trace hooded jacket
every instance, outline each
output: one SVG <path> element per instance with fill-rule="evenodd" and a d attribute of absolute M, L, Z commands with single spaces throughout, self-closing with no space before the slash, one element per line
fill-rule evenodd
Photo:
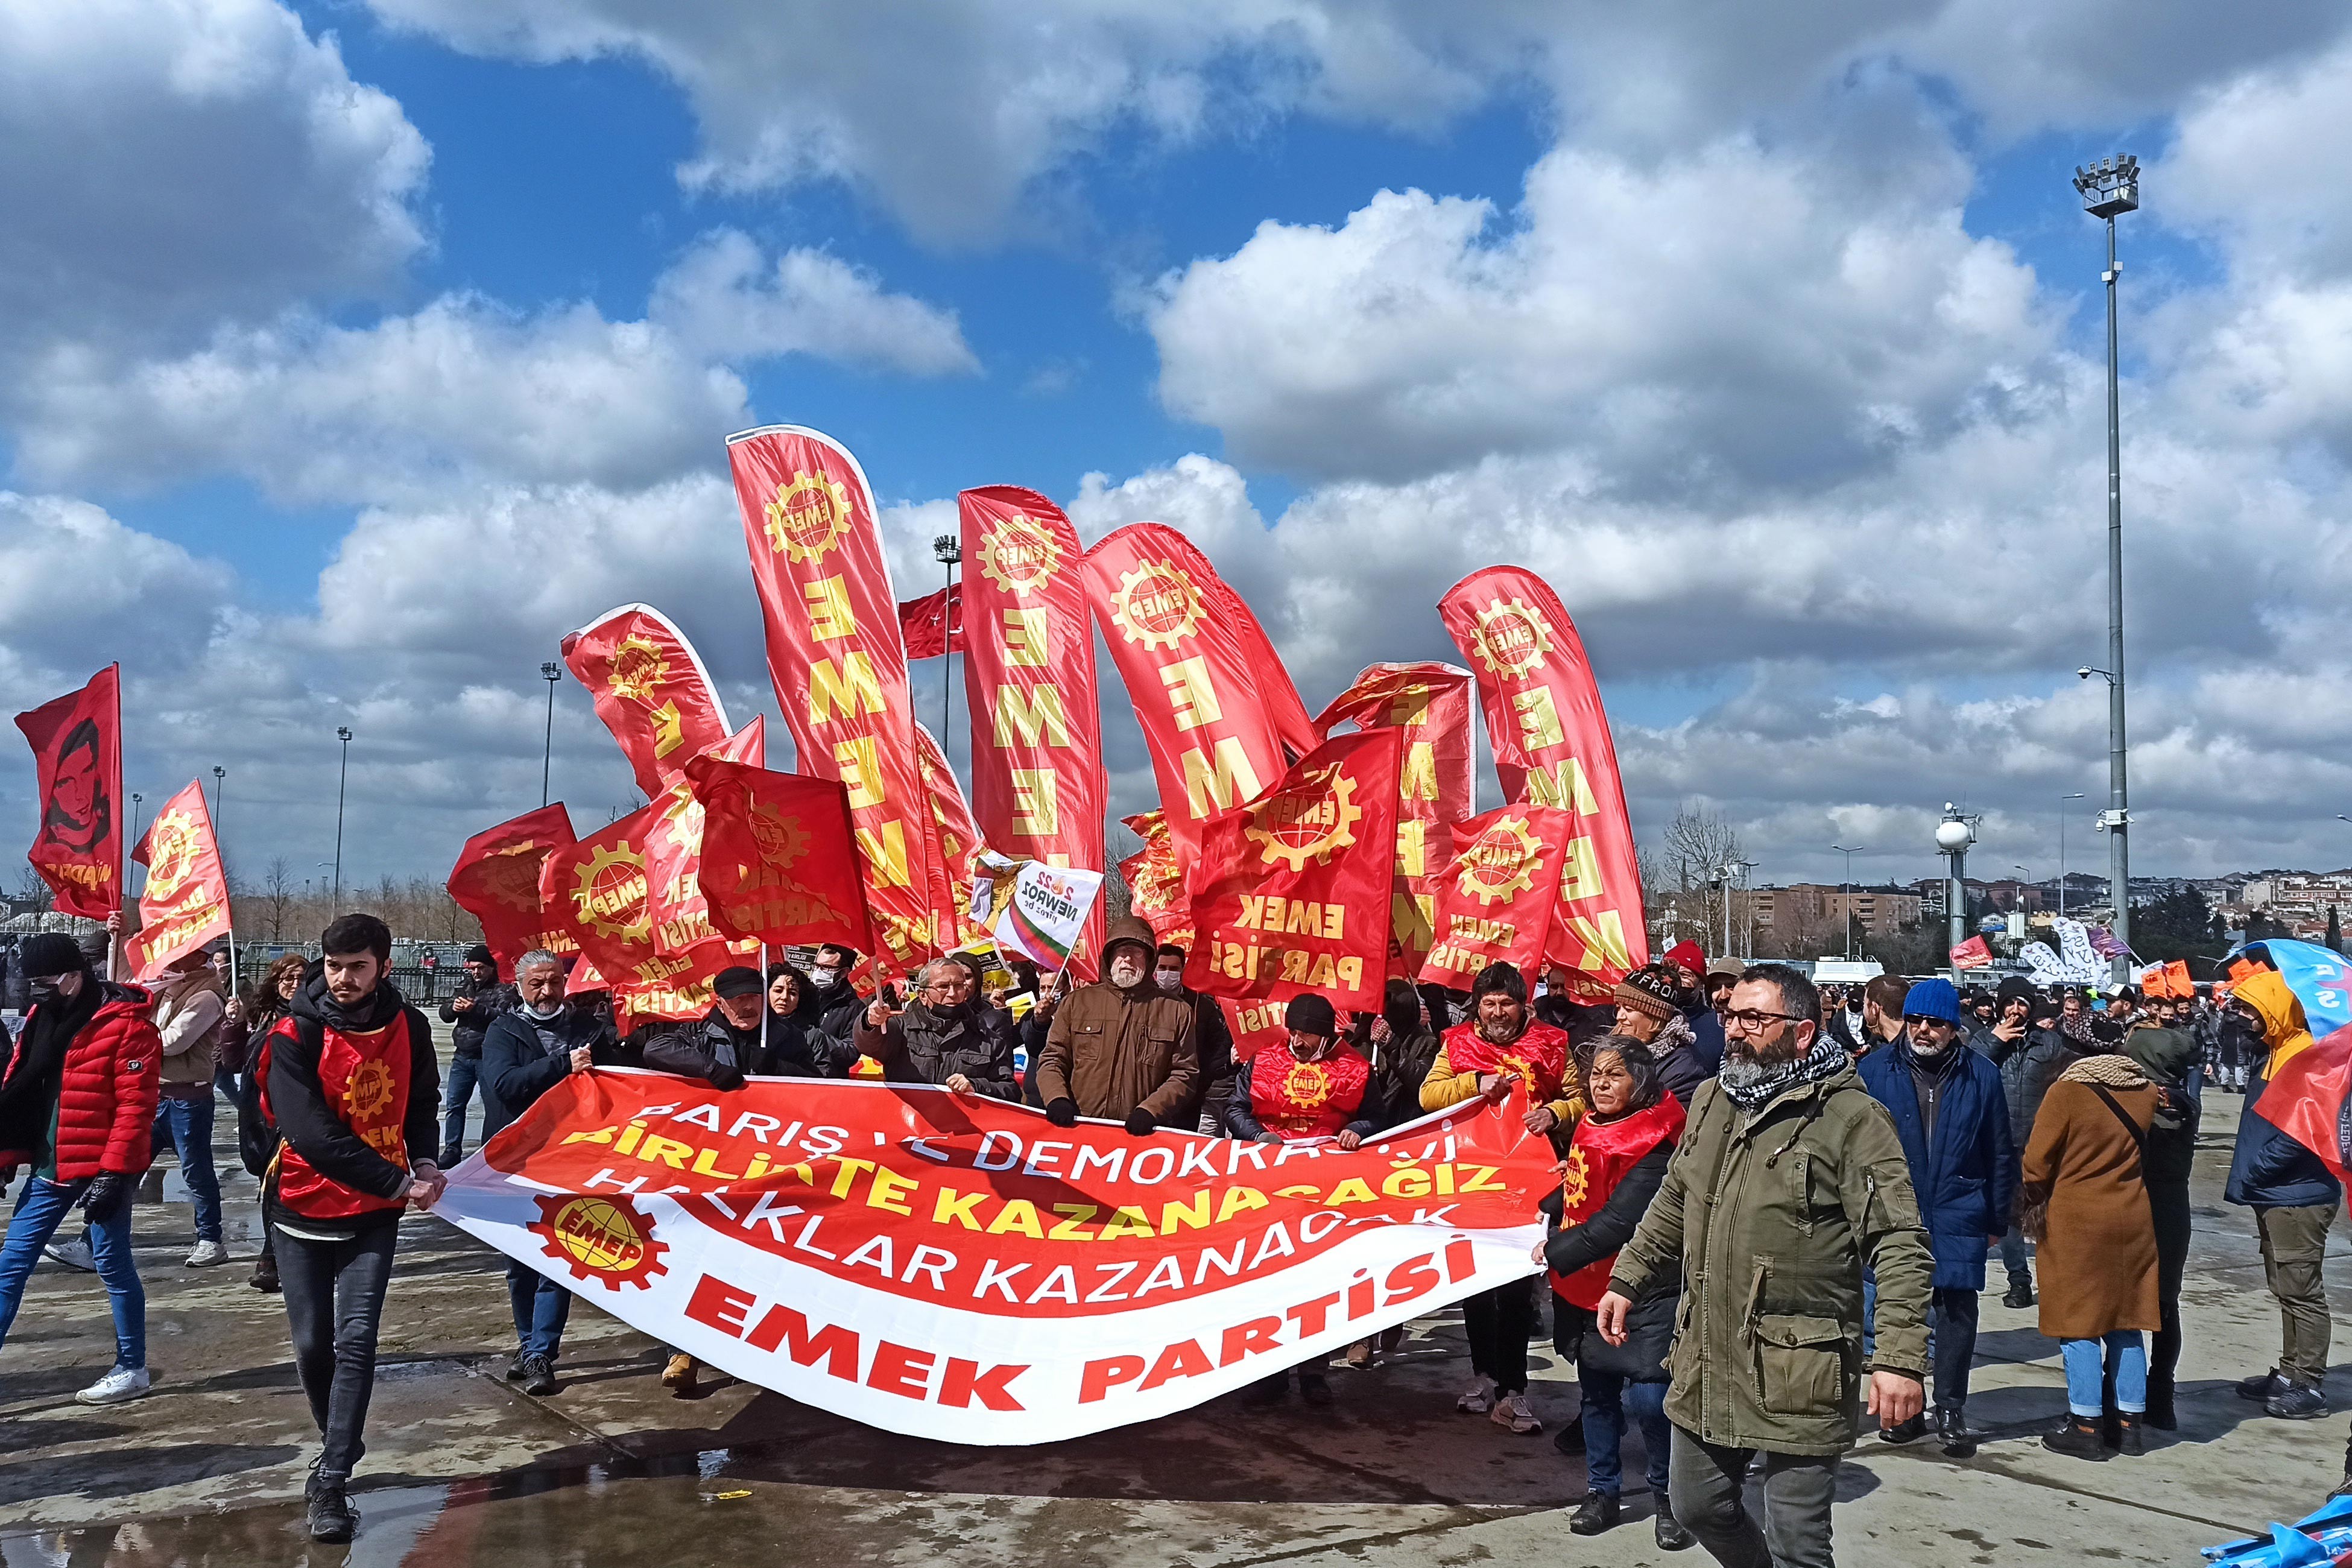
<path fill-rule="evenodd" d="M 150 1017 L 152 994 L 136 985 L 100 982 L 87 974 L 83 984 L 98 987 L 98 1004 L 91 1016 L 75 1031 L 60 1059 L 48 1068 L 30 1060 L 42 1007 L 70 1005 L 63 1001 L 36 1004 L 20 1029 L 0 1084 L 0 1170 L 23 1165 L 36 1159 L 46 1125 L 53 1105 L 57 1126 L 51 1153 L 57 1182 L 68 1184 L 108 1172 L 134 1176 L 145 1171 L 151 1161 L 151 1136 L 157 1101 L 162 1052 L 160 1037 Z M 39 1079 L 55 1076 L 54 1090 Z"/>
<path fill-rule="evenodd" d="M 262 1098 L 267 1117 L 283 1141 L 267 1212 L 279 1230 L 307 1239 L 343 1240 L 377 1225 L 396 1224 L 415 1160 L 433 1160 L 439 1145 L 439 1072 L 430 1023 L 386 978 L 352 1010 L 335 1003 L 322 973 L 307 980 L 292 1000 L 289 1014 L 263 1043 L 268 1055 Z"/>
<path fill-rule="evenodd" d="M 2232 994 L 2260 1016 L 2266 1056 L 2250 1074 L 2224 1197 L 2227 1202 L 2253 1208 L 2298 1207 L 2336 1203 L 2343 1188 L 2320 1158 L 2258 1113 L 2257 1108 L 2271 1077 L 2287 1060 L 2314 1043 L 2301 1005 L 2280 973 L 2268 970 L 2247 978 Z"/>
<path fill-rule="evenodd" d="M 1069 1098 L 1085 1116 L 1121 1121 L 1139 1108 L 1165 1126 L 1195 1109 L 1200 1095 L 1195 1008 L 1181 995 L 1159 992 L 1150 974 L 1158 941 L 1147 922 L 1130 915 L 1110 922 L 1101 954 L 1102 981 L 1077 988 L 1058 1006 L 1034 1068 L 1039 1095 L 1045 1104 Z M 1109 981 L 1111 952 L 1124 942 L 1142 948 L 1144 975 L 1137 986 L 1122 989 Z"/>

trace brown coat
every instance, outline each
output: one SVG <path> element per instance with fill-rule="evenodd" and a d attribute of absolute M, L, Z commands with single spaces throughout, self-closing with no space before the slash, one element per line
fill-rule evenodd
<path fill-rule="evenodd" d="M 2040 1329 L 2044 1335 L 2062 1340 L 2095 1338 L 2112 1331 L 2161 1328 L 2158 1256 L 2150 1206 L 2136 1142 L 2090 1084 L 2078 1078 L 2080 1063 L 2051 1085 L 2035 1120 L 2021 1166 L 2025 1204 L 2048 1199 L 2048 1224 L 2040 1248 Z M 2145 1083 L 2107 1089 L 2144 1135 L 2157 1110 L 2157 1089 Z"/>
<path fill-rule="evenodd" d="M 1108 975 L 1109 950 L 1122 942 L 1141 943 L 1147 952 L 1145 983 L 1129 993 L 1105 982 L 1077 988 L 1058 1006 L 1034 1068 L 1039 1096 L 1049 1107 L 1056 1099 L 1073 1099 L 1080 1114 L 1121 1121 L 1139 1107 L 1164 1126 L 1196 1110 L 1200 1092 L 1194 1007 L 1185 996 L 1160 992 L 1150 980 L 1150 954 L 1156 944 L 1148 924 L 1129 916 L 1111 922 L 1105 944 L 1103 969 Z"/>

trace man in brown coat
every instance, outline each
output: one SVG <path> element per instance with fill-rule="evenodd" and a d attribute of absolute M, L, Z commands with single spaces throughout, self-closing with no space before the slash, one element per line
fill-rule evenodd
<path fill-rule="evenodd" d="M 1157 941 L 1146 921 L 1131 916 L 1111 921 L 1102 953 L 1103 981 L 1076 990 L 1057 1009 L 1034 1071 L 1046 1115 L 1056 1126 L 1071 1127 L 1079 1115 L 1123 1121 L 1129 1132 L 1139 1136 L 1197 1109 L 1199 1070 L 1193 1006 L 1180 994 L 1162 993 L 1151 981 Z"/>

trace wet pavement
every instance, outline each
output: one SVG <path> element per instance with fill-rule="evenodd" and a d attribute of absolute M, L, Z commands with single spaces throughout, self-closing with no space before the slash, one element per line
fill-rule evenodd
<path fill-rule="evenodd" d="M 593 1310 L 575 1311 L 555 1395 L 529 1398 L 498 1377 L 511 1344 L 501 1259 L 437 1220 L 410 1216 L 386 1315 L 368 1453 L 355 1479 L 362 1529 L 351 1548 L 314 1548 L 300 1532 L 299 1490 L 316 1443 L 288 1357 L 281 1305 L 246 1286 L 255 1245 L 253 1183 L 240 1172 L 224 1184 L 235 1263 L 202 1272 L 180 1266 L 194 1235 L 176 1174 L 135 1215 L 157 1393 L 131 1405 L 89 1410 L 71 1399 L 110 1362 L 110 1327 L 96 1278 L 44 1263 L 0 1361 L 0 1568 L 291 1563 L 454 1568 L 473 1564 L 740 1565 L 748 1563 L 1035 1564 L 1470 1563 L 1544 1554 L 1580 1563 L 1693 1563 L 1654 1546 L 1648 1500 L 1629 1490 L 1626 1523 L 1599 1539 L 1569 1536 L 1565 1513 L 1584 1493 L 1581 1462 L 1452 1409 L 1467 1373 L 1457 1313 L 1423 1320 L 1392 1365 L 1331 1373 L 1337 1402 L 1326 1410 L 1223 1398 L 1180 1416 L 1064 1444 L 988 1450 L 881 1434 L 723 1378 L 684 1401 L 659 1387 L 660 1347 Z M 2238 1101 L 2210 1096 L 2189 1284 L 2180 1431 L 2140 1459 L 2089 1464 L 2048 1454 L 2033 1438 L 2063 1406 L 2055 1345 L 2034 1331 L 2034 1316 L 1986 1299 L 1971 1416 L 2000 1434 L 1972 1462 L 1867 1441 L 1843 1468 L 1836 1536 L 1847 1563 L 2194 1563 L 2197 1548 L 2306 1510 L 2341 1474 L 2347 1419 L 2279 1423 L 2231 1395 L 2230 1382 L 2271 1364 L 2278 1331 L 2247 1215 L 2218 1201 Z M 1573 1375 L 1539 1344 L 1533 1402 L 1549 1424 L 1574 1412 Z M 2334 1289 L 2352 1289 L 2352 1245 L 2339 1227 L 2327 1274 Z M 2330 1394 L 2352 1405 L 2352 1376 L 2336 1376 Z M 236 1168 L 224 1110 L 220 1153 Z"/>

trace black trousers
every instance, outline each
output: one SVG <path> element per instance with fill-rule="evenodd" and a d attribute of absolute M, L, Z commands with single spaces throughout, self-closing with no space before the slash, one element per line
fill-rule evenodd
<path fill-rule="evenodd" d="M 1524 1394 L 1528 1382 L 1528 1342 L 1537 1320 L 1536 1277 L 1528 1277 L 1466 1298 L 1462 1304 L 1474 1373 L 1494 1379 L 1501 1394 Z"/>
<path fill-rule="evenodd" d="M 1966 1404 L 1979 1320 L 1979 1292 L 1958 1289 L 1935 1289 L 1931 1294 L 1930 1319 L 1934 1342 L 1934 1401 L 1938 1406 L 1958 1409 Z"/>
<path fill-rule="evenodd" d="M 380 1319 L 388 1286 L 397 1236 L 396 1224 L 379 1224 L 363 1230 L 352 1241 L 312 1241 L 279 1233 L 277 1256 L 299 1377 L 324 1444 L 318 1469 L 324 1476 L 347 1479 L 363 1452 L 362 1431 L 373 1390 Z"/>
<path fill-rule="evenodd" d="M 2168 1403 L 2183 1343 L 2179 1303 L 2191 1234 L 2191 1214 L 2188 1186 L 2184 1184 L 2151 1184 L 2148 1188 L 2157 1246 L 2161 1326 L 2154 1338 L 2148 1374 L 2152 1405 L 2158 1390 L 2161 1390 Z"/>

